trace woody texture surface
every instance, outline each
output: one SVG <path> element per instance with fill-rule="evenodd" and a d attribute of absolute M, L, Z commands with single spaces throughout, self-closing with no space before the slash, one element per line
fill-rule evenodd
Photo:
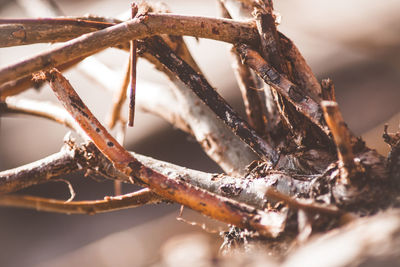
<path fill-rule="evenodd" d="M 202 228 L 215 243 L 206 241 L 202 235 L 169 243 L 150 261 L 132 261 L 129 265 L 180 266 L 224 266 L 228 264 L 245 266 L 394 266 L 400 262 L 400 218 L 398 209 L 400 184 L 400 131 L 393 127 L 381 127 L 377 137 L 382 139 L 389 149 L 388 153 L 379 152 L 349 127 L 338 103 L 334 79 L 316 77 L 302 52 L 288 34 L 280 31 L 281 15 L 276 11 L 272 0 L 215 0 L 219 16 L 186 15 L 175 12 L 166 5 L 143 1 L 127 4 L 125 16 L 80 15 L 71 17 L 54 1 L 21 1 L 17 5 L 32 17 L 0 18 L 0 49 L 37 47 L 36 51 L 13 62 L 3 62 L 0 71 L 0 117 L 8 121 L 23 118 L 47 120 L 62 126 L 59 150 L 32 161 L 0 171 L 0 205 L 11 211 L 20 208 L 52 213 L 93 215 L 94 220 L 102 220 L 101 214 L 146 206 L 149 211 L 167 203 L 181 208 L 178 218 L 185 227 Z M 138 128 L 146 134 L 145 125 L 140 118 L 142 112 L 157 116 L 195 142 L 215 164 L 213 169 L 194 170 L 191 165 L 175 164 L 150 154 L 145 156 L 128 146 L 126 141 Z M 188 37 L 211 40 L 219 46 L 224 43 L 230 58 L 233 75 L 218 78 L 234 83 L 241 97 L 239 105 L 233 102 L 207 78 L 212 67 L 198 64 L 196 50 L 189 48 Z M 81 181 L 92 179 L 90 191 L 95 193 L 97 181 L 112 181 L 106 185 L 110 190 L 101 197 L 89 200 L 80 198 Z M 98 57 L 110 50 L 123 55 L 122 72 L 108 70 Z M 144 83 L 139 80 L 145 66 L 155 69 L 163 82 Z M 58 180 L 67 185 L 70 196 L 51 194 L 49 184 Z M 68 76 L 73 70 L 92 78 L 91 89 Z M 17 146 L 6 154 L 30 153 L 30 147 Z M 113 95 L 100 104 L 91 101 L 106 94 Z M 35 96 L 44 91 L 51 95 L 49 102 Z M 184 219 L 187 210 L 195 211 L 195 220 Z M 62 261 L 49 261 L 49 266 L 63 266 Z M 26 124 L 22 131 L 41 131 Z M 80 255 L 92 255 L 87 246 Z M 118 265 L 118 258 L 110 262 L 104 266 Z M 129 255 L 129 241 L 122 246 Z M 44 188 L 41 194 L 35 194 L 35 188 Z M 357 119 L 370 121 L 369 114 Z M 65 265 L 74 263 L 72 255 Z M 102 86 L 110 92 L 95 90 Z M 42 142 L 33 138 L 27 142 Z M 155 224 L 154 229 L 163 227 Z M 191 158 L 194 152 L 187 152 Z"/>

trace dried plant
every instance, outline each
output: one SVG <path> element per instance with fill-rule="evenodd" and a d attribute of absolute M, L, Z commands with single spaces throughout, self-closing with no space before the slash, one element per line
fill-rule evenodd
<path fill-rule="evenodd" d="M 57 11 L 53 9 L 55 18 L 27 19 L 0 19 L 0 46 L 5 47 L 43 43 L 63 43 L 0 70 L 0 111 L 2 116 L 16 113 L 43 117 L 64 125 L 78 134 L 87 141 L 79 145 L 69 138 L 60 152 L 24 166 L 0 172 L 0 205 L 29 208 L 62 213 L 98 213 L 166 201 L 178 203 L 232 226 L 234 231 L 245 231 L 248 239 L 260 240 L 271 247 L 286 246 L 308 239 L 311 235 L 339 227 L 361 216 L 371 215 L 394 205 L 398 196 L 400 169 L 400 133 L 390 135 L 385 128 L 384 139 L 391 147 L 391 153 L 385 158 L 366 145 L 347 128 L 336 102 L 333 82 L 328 79 L 319 82 L 293 42 L 278 30 L 272 1 L 243 0 L 237 5 L 221 0 L 220 4 L 223 18 L 214 18 L 176 15 L 143 2 L 132 5 L 132 19 L 127 21 L 91 16 L 77 18 L 57 17 Z M 159 90 L 160 98 L 150 97 L 136 103 L 138 107 L 161 117 L 176 127 L 194 136 L 206 153 L 227 173 L 217 175 L 189 169 L 129 152 L 108 131 L 116 126 L 126 124 L 120 109 L 128 97 L 130 110 L 129 124 L 133 125 L 135 105 L 136 57 L 144 57 L 169 78 L 171 85 L 169 90 Z M 116 94 L 107 128 L 93 116 L 61 71 L 71 68 L 84 59 L 110 47 L 131 51 L 124 84 Z M 10 194 L 26 187 L 51 181 L 59 176 L 79 170 L 100 174 L 117 182 L 138 184 L 146 189 L 96 201 L 66 201 Z M 213 39 L 232 44 L 232 63 L 246 109 L 247 118 L 243 119 L 209 83 L 191 55 L 181 36 Z M 14 97 L 22 92 L 46 82 L 50 85 L 62 106 Z M 232 17 L 232 9 L 241 9 L 250 19 Z M 239 237 L 227 232 L 225 239 L 227 247 Z M 126 96 L 127 86 L 131 94 Z"/>

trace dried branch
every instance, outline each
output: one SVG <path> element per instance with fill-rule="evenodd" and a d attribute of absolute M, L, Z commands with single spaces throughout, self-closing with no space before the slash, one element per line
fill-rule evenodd
<path fill-rule="evenodd" d="M 53 212 L 71 214 L 87 214 L 91 215 L 119 210 L 123 209 L 134 208 L 150 204 L 156 204 L 164 201 L 160 197 L 152 192 L 148 189 L 143 189 L 139 191 L 115 197 L 105 197 L 104 200 L 88 201 L 77 201 L 67 202 L 60 200 L 37 197 L 33 196 L 19 195 L 4 195 L 0 196 L 0 206 L 24 208 L 34 209 L 40 211 Z"/>
<path fill-rule="evenodd" d="M 259 157 L 229 129 L 223 123 L 207 106 L 199 101 L 197 96 L 186 86 L 176 78 L 167 74 L 171 81 L 172 92 L 170 88 L 160 88 L 160 86 L 152 86 L 145 89 L 146 93 L 139 93 L 138 104 L 141 109 L 157 115 L 163 118 L 176 127 L 193 135 L 200 144 L 209 157 L 219 164 L 226 173 L 237 175 L 244 175 L 246 171 L 245 167 Z"/>
<path fill-rule="evenodd" d="M 130 77 L 129 98 L 129 111 L 128 124 L 130 127 L 134 127 L 135 110 L 136 88 L 136 78 L 137 70 L 136 72 L 137 60 L 137 41 L 135 40 L 131 40 L 130 43 Z M 142 16 L 145 14 L 138 14 L 138 6 L 136 3 L 132 3 L 131 6 L 131 19 L 135 18 L 137 16 Z"/>
<path fill-rule="evenodd" d="M 291 74 L 289 70 L 284 61 L 280 45 L 280 40 L 277 29 L 275 23 L 275 18 L 273 14 L 273 9 L 272 4 L 270 6 L 263 8 L 256 8 L 255 13 L 255 19 L 258 31 L 260 35 L 261 52 L 264 59 L 280 73 L 288 76 L 289 80 L 291 80 Z"/>
<path fill-rule="evenodd" d="M 217 92 L 210 86 L 205 78 L 190 67 L 186 62 L 181 59 L 159 38 L 154 37 L 151 39 L 146 39 L 146 50 L 155 57 L 167 68 L 172 72 L 195 93 L 219 118 L 223 120 L 226 125 L 242 140 L 252 148 L 262 159 L 273 162 L 277 161 L 277 155 L 270 145 L 257 135 L 257 133 L 243 120 L 235 112 Z"/>
<path fill-rule="evenodd" d="M 204 103 L 200 102 L 198 97 L 170 71 L 160 63 L 157 58 L 145 52 L 142 56 L 157 67 L 156 68 L 166 74 L 171 82 L 170 88 L 161 88 L 153 86 L 145 89 L 146 93 L 138 94 L 142 98 L 138 102 L 139 106 L 144 110 L 155 114 L 163 118 L 176 127 L 193 135 L 211 159 L 218 163 L 225 172 L 232 175 L 244 175 L 246 172 L 246 166 L 259 157 L 229 129 L 223 123 Z M 178 36 L 168 36 L 165 40 L 171 48 L 189 64 L 198 74 L 202 72 L 195 62 L 182 38 Z"/>
<path fill-rule="evenodd" d="M 61 151 L 36 162 L 5 171 L 0 172 L 0 194 L 18 191 L 19 190 L 30 186 L 47 182 L 49 179 L 76 171 L 80 169 L 76 155 L 73 150 L 68 149 L 68 147 L 64 147 Z"/>
<path fill-rule="evenodd" d="M 251 43 L 258 42 L 251 22 L 237 22 L 231 20 L 167 14 L 149 14 L 139 17 L 123 23 L 79 37 L 59 46 L 46 51 L 0 70 L 0 84 L 23 77 L 35 72 L 56 66 L 76 58 L 84 56 L 101 50 L 108 47 L 124 43 L 132 39 L 139 39 L 160 34 L 186 35 L 213 39 L 233 43 L 240 42 Z"/>
<path fill-rule="evenodd" d="M 321 90 L 321 85 L 304 58 L 294 43 L 287 37 L 283 34 L 279 32 L 280 42 L 282 53 L 290 67 L 288 68 L 292 70 L 292 76 L 294 80 L 295 84 L 301 88 L 310 95 L 319 103 L 322 89 Z"/>
<path fill-rule="evenodd" d="M 232 48 L 232 62 L 233 68 L 242 96 L 245 108 L 249 123 L 255 130 L 260 136 L 264 136 L 267 131 L 267 127 L 268 123 L 267 119 L 263 113 L 262 102 L 259 95 L 257 88 L 256 83 L 249 69 L 245 65 L 241 63 L 240 56 Z"/>
<path fill-rule="evenodd" d="M 130 78 L 130 68 L 131 64 L 129 59 L 128 65 L 126 68 L 126 72 L 121 86 L 119 90 L 115 93 L 114 94 L 113 99 L 113 103 L 109 118 L 108 119 L 108 128 L 113 129 L 118 121 L 121 120 L 121 110 L 126 100 L 127 96 L 127 89 L 129 84 Z"/>
<path fill-rule="evenodd" d="M 283 231 L 284 217 L 278 213 L 274 211 L 265 212 L 227 198 L 218 196 L 202 189 L 193 186 L 182 181 L 171 179 L 143 165 L 120 145 L 105 129 L 90 112 L 71 86 L 65 78 L 57 71 L 53 69 L 52 71 L 46 74 L 46 78 L 62 104 L 67 109 L 98 148 L 113 164 L 117 170 L 129 176 L 132 183 L 134 179 L 141 184 L 145 184 L 157 194 L 170 200 L 187 206 L 213 218 L 228 223 L 244 228 L 248 227 L 257 231 L 262 235 L 276 237 L 279 233 Z"/>
<path fill-rule="evenodd" d="M 294 250 L 287 258 L 281 266 L 286 267 L 293 267 L 301 265 L 308 266 L 332 266 L 336 267 L 343 266 L 396 266 L 400 259 L 400 254 L 399 245 L 400 241 L 399 228 L 400 230 L 399 210 L 390 210 L 372 217 L 365 217 L 357 220 L 341 228 L 330 231 L 320 236 L 316 237 L 309 242 Z"/>
<path fill-rule="evenodd" d="M 277 90 L 277 92 L 295 106 L 297 110 L 307 118 L 315 125 L 319 127 L 326 135 L 329 132 L 321 125 L 320 121 L 322 117 L 322 112 L 319 106 L 319 104 L 300 88 L 295 85 L 291 82 L 283 75 L 279 73 L 255 51 L 245 44 L 242 44 L 236 47 L 241 56 L 243 61 L 247 64 L 268 84 Z"/>
<path fill-rule="evenodd" d="M 269 187 L 267 191 L 266 189 L 266 196 L 270 198 L 271 199 L 273 199 L 285 202 L 287 204 L 291 207 L 297 209 L 305 210 L 305 211 L 313 213 L 319 213 L 332 215 L 339 216 L 337 215 L 342 215 L 344 212 L 340 210 L 335 206 L 329 205 L 324 205 L 313 202 L 309 200 L 294 199 L 286 195 L 281 193 L 275 189 Z"/>
<path fill-rule="evenodd" d="M 63 42 L 77 37 L 78 36 L 114 25 L 113 23 L 98 22 L 76 18 L 44 18 L 40 19 L 0 19 L 0 47 L 7 47 L 32 44 L 37 42 L 46 43 Z"/>

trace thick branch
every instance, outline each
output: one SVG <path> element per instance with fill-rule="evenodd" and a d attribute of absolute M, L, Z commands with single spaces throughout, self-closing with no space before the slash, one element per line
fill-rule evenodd
<path fill-rule="evenodd" d="M 6 47 L 31 44 L 39 42 L 44 43 L 64 42 L 77 37 L 78 36 L 114 25 L 113 23 L 109 23 L 92 21 L 76 18 L 54 18 L 48 19 L 44 18 L 42 19 L 0 19 L 0 47 Z"/>
<path fill-rule="evenodd" d="M 131 20 L 108 28 L 84 35 L 51 49 L 0 70 L 0 84 L 12 80 L 19 78 L 44 69 L 49 69 L 70 60 L 96 52 L 105 48 L 127 42 L 132 39 L 140 39 L 159 34 L 186 35 L 213 39 L 233 43 L 241 42 L 250 43 L 254 43 L 258 40 L 251 22 L 240 22 L 224 19 L 208 18 L 192 16 L 184 16 L 168 14 L 149 14 Z"/>

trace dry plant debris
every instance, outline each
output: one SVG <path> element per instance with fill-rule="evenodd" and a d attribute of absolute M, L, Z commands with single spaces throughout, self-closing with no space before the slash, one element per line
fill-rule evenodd
<path fill-rule="evenodd" d="M 13 169 L 0 172 L 0 205 L 66 213 L 98 213 L 166 201 L 178 203 L 233 226 L 231 231 L 225 234 L 225 250 L 235 242 L 246 239 L 269 243 L 269 249 L 281 248 L 280 254 L 291 245 L 306 241 L 311 235 L 334 229 L 359 217 L 372 215 L 395 205 L 398 197 L 400 165 L 400 133 L 384 133 L 385 140 L 392 148 L 387 159 L 366 146 L 346 125 L 336 102 L 333 82 L 329 79 L 319 82 L 293 42 L 278 30 L 272 1 L 248 0 L 232 6 L 221 0 L 220 5 L 223 18 L 214 18 L 176 15 L 144 2 L 132 4 L 132 19 L 127 21 L 91 16 L 77 18 L 60 16 L 53 8 L 55 18 L 25 19 L 0 19 L 0 46 L 5 47 L 44 43 L 63 43 L 0 70 L 0 116 L 19 114 L 42 117 L 64 125 L 77 133 L 86 141 L 79 145 L 67 137 L 61 151 L 38 161 Z M 194 136 L 209 156 L 227 172 L 218 175 L 196 171 L 128 152 L 122 145 L 123 138 L 116 139 L 108 131 L 116 126 L 126 124 L 121 109 L 127 98 L 126 91 L 129 83 L 129 125 L 133 125 L 135 106 L 160 116 L 176 127 Z M 107 128 L 100 123 L 82 101 L 61 71 L 73 67 L 82 60 L 110 47 L 130 51 L 130 59 L 123 86 L 117 91 Z M 53 180 L 60 176 L 74 171 L 94 172 L 121 183 L 133 183 L 145 188 L 139 191 L 95 201 L 65 201 L 11 194 L 21 189 Z M 209 83 L 196 63 L 181 36 L 212 39 L 232 44 L 232 56 L 233 66 L 246 109 L 247 118 L 242 118 Z M 147 98 L 144 103 L 135 103 L 137 57 L 144 57 L 171 80 L 171 87 L 162 93 L 162 98 Z M 21 92 L 38 86 L 48 82 L 63 107 L 18 97 Z M 252 19 L 244 20 L 230 16 L 235 7 Z"/>

